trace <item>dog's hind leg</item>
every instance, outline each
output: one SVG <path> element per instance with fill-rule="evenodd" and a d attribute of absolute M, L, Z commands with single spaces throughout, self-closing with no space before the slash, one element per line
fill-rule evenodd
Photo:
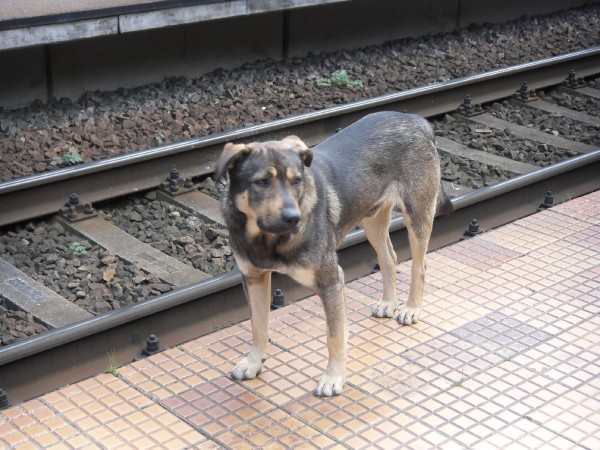
<path fill-rule="evenodd" d="M 383 296 L 381 300 L 374 305 L 372 314 L 376 317 L 392 317 L 397 307 L 396 282 L 396 273 L 397 257 L 389 236 L 389 228 L 391 216 L 392 204 L 386 202 L 373 216 L 363 219 L 362 223 L 367 237 L 371 245 L 375 249 L 382 276 L 383 284 Z"/>
<path fill-rule="evenodd" d="M 251 312 L 251 324 L 253 341 L 251 350 L 248 355 L 237 364 L 231 374 L 232 378 L 242 380 L 252 379 L 261 373 L 263 363 L 266 359 L 268 342 L 268 327 L 270 307 L 271 277 L 271 272 L 265 272 L 248 275 L 243 275 L 243 284 L 249 304 Z"/>
<path fill-rule="evenodd" d="M 401 307 L 396 318 L 399 323 L 408 325 L 416 323 L 419 319 L 422 306 L 422 300 L 424 288 L 426 267 L 426 263 L 425 259 L 433 224 L 433 220 L 435 213 L 435 203 L 431 202 L 429 209 L 424 205 L 414 214 L 407 213 L 407 209 L 404 205 L 400 205 L 403 212 L 404 221 L 408 234 L 412 258 L 411 273 L 411 281 L 409 294 L 407 302 Z"/>

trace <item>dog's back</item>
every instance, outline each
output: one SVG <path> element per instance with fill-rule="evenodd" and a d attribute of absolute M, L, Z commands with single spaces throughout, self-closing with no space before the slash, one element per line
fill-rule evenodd
<path fill-rule="evenodd" d="M 341 236 L 365 216 L 375 211 L 385 202 L 403 205 L 403 209 L 412 214 L 418 213 L 416 204 L 421 204 L 423 198 L 437 198 L 436 203 L 438 212 L 445 213 L 451 211 L 451 203 L 441 188 L 439 158 L 434 143 L 435 136 L 430 124 L 420 116 L 406 114 L 395 112 L 382 112 L 371 114 L 326 140 L 314 148 L 313 170 L 319 171 L 336 190 L 341 212 L 337 226 Z"/>

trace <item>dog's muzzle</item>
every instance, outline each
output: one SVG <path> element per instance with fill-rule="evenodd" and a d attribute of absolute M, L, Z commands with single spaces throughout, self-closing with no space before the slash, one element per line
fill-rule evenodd
<path fill-rule="evenodd" d="M 300 217 L 300 212 L 298 209 L 294 208 L 287 208 L 282 211 L 281 218 L 284 223 L 289 225 L 290 226 L 297 226 L 300 221 L 301 215 Z"/>
<path fill-rule="evenodd" d="M 259 221 L 258 224 L 263 231 L 276 234 L 297 233 L 299 230 L 299 225 L 301 218 L 300 211 L 296 208 L 286 208 L 282 210 L 280 217 L 274 220 L 267 220 Z"/>

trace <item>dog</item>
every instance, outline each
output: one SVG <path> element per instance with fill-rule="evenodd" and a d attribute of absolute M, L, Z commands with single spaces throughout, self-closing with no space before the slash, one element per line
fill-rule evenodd
<path fill-rule="evenodd" d="M 400 207 L 408 234 L 412 257 L 410 293 L 407 301 L 396 313 L 397 322 L 407 325 L 417 323 L 421 310 L 426 268 L 425 257 L 435 215 L 450 212 L 453 207 L 440 182 L 440 164 L 432 126 L 423 117 L 395 112 L 379 112 L 364 117 L 311 149 L 298 136 L 289 136 L 281 140 L 243 144 L 227 143 L 216 165 L 215 177 L 219 180 L 227 175 L 228 182 L 221 200 L 221 209 L 230 234 L 230 242 L 243 282 L 251 313 L 252 345 L 250 352 L 232 371 L 231 378 L 239 380 L 251 379 L 260 374 L 267 354 L 272 271 L 282 273 L 316 292 L 322 300 L 326 316 L 328 365 L 316 388 L 317 396 L 340 395 L 345 384 L 348 334 L 344 274 L 338 263 L 336 250 L 348 232 L 361 222 L 368 240 L 375 250 L 383 279 L 383 297 L 374 305 L 372 313 L 375 317 L 392 317 L 398 307 L 395 271 L 398 260 L 388 233 L 393 207 Z"/>

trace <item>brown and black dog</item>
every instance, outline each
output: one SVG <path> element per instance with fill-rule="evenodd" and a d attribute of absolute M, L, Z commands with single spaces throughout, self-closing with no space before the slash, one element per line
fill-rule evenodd
<path fill-rule="evenodd" d="M 296 135 L 279 141 L 245 144 L 226 144 L 216 168 L 217 180 L 227 173 L 229 181 L 222 199 L 222 211 L 230 233 L 231 244 L 250 306 L 253 343 L 251 351 L 232 371 L 233 379 L 251 379 L 260 374 L 267 353 L 272 271 L 281 272 L 317 292 L 324 306 L 327 326 L 328 366 L 316 389 L 317 396 L 329 396 L 341 393 L 345 382 L 347 350 L 347 327 L 344 276 L 338 264 L 336 249 L 349 231 L 361 221 L 369 241 L 376 251 L 383 280 L 383 298 L 372 308 L 375 317 L 392 317 L 398 308 L 395 271 L 397 260 L 389 235 L 392 208 L 397 205 L 402 211 L 412 253 L 411 284 L 408 299 L 395 314 L 401 324 L 417 323 L 421 310 L 425 273 L 425 257 L 435 214 L 452 211 L 452 204 L 441 188 L 439 158 L 434 143 L 434 133 L 429 123 L 422 117 L 394 112 L 383 112 L 368 115 L 310 150 Z"/>

